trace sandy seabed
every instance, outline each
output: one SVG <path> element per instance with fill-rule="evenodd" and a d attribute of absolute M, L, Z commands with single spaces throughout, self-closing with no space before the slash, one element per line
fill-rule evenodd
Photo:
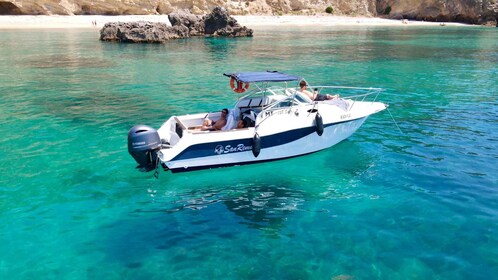
<path fill-rule="evenodd" d="M 370 26 L 398 26 L 402 25 L 409 26 L 432 25 L 464 25 L 466 24 L 454 23 L 428 22 L 419 21 L 397 20 L 369 17 L 354 17 L 323 15 L 309 16 L 305 16 L 283 15 L 285 16 L 234 16 L 240 24 L 248 27 L 275 26 L 351 26 L 359 25 Z M 100 16 L 96 15 L 88 16 L 62 16 L 55 15 L 51 16 L 0 16 L 0 29 L 17 29 L 48 28 L 101 28 L 106 22 L 125 22 L 140 21 L 163 22 L 169 23 L 168 15 L 138 15 L 116 16 Z"/>

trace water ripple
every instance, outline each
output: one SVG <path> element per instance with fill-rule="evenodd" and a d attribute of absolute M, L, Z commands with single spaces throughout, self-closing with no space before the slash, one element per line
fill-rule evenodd
<path fill-rule="evenodd" d="M 485 279 L 498 273 L 496 262 L 498 212 L 497 171 L 498 148 L 497 45 L 495 30 L 482 28 L 398 28 L 370 27 L 312 28 L 295 27 L 259 31 L 253 38 L 176 40 L 159 45 L 107 44 L 98 41 L 98 31 L 1 31 L 0 42 L 0 153 L 0 251 L 5 254 L 0 263 L 0 279 L 26 279 L 47 275 L 52 278 L 160 278 L 170 274 L 172 278 L 301 279 L 404 279 L 408 278 Z M 403 133 L 399 132 L 386 111 L 372 116 L 352 137 L 329 149 L 307 156 L 263 164 L 177 174 L 161 173 L 158 180 L 134 170 L 136 164 L 126 151 L 126 133 L 133 124 L 142 123 L 157 127 L 168 117 L 189 112 L 215 111 L 237 100 L 221 72 L 275 70 L 304 75 L 311 84 L 339 84 L 387 88 L 378 100 L 385 101 Z"/>

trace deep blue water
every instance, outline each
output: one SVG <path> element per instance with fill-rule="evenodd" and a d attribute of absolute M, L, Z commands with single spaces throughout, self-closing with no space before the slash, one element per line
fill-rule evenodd
<path fill-rule="evenodd" d="M 97 30 L 0 30 L 0 279 L 410 279 L 493 279 L 498 273 L 498 29 L 475 27 L 437 27 L 341 27 L 256 29 L 254 38 L 223 39 L 199 38 L 171 41 L 157 46 L 98 42 Z M 216 110 L 236 101 L 222 72 L 276 70 L 306 77 L 310 84 L 379 87 L 387 89 L 378 99 L 389 104 L 389 110 L 373 116 L 349 139 L 324 151 L 307 156 L 270 163 L 177 174 L 161 173 L 158 180 L 134 169 L 135 163 L 127 152 L 126 136 L 130 126 L 141 123 L 157 127 L 171 115 Z M 402 132 L 393 124 L 390 111 Z"/>

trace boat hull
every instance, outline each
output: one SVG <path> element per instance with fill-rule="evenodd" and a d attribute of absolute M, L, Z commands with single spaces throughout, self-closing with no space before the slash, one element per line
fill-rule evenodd
<path fill-rule="evenodd" d="M 368 116 L 347 120 L 333 123 L 323 124 L 323 131 L 322 135 L 318 135 L 316 126 L 313 124 L 309 126 L 284 131 L 272 134 L 260 134 L 260 152 L 256 157 L 253 152 L 255 128 L 248 129 L 239 133 L 233 133 L 230 138 L 219 141 L 207 142 L 190 145 L 168 161 L 165 156 L 168 151 L 161 151 L 160 157 L 164 168 L 174 173 L 229 166 L 251 164 L 285 159 L 313 153 L 330 147 L 350 137 L 364 122 Z"/>

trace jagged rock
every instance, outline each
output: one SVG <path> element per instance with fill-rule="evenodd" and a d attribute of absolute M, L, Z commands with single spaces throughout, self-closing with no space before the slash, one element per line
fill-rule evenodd
<path fill-rule="evenodd" d="M 204 24 L 202 16 L 195 15 L 191 13 L 187 10 L 180 10 L 167 16 L 172 26 L 184 26 L 188 28 L 190 36 L 200 36 L 204 35 Z"/>
<path fill-rule="evenodd" d="M 161 43 L 171 39 L 188 38 L 188 28 L 180 26 L 171 27 L 164 23 L 148 22 L 140 21 L 138 22 L 129 22 L 125 23 L 121 22 L 117 22 L 106 23 L 100 32 L 100 40 L 107 41 L 132 42 L 135 43 Z"/>
<path fill-rule="evenodd" d="M 199 22 L 202 18 L 202 16 L 195 15 L 191 13 L 187 10 L 180 10 L 175 12 L 168 15 L 168 18 L 172 26 L 181 25 L 183 25 L 189 28 Z"/>
<path fill-rule="evenodd" d="M 228 26 L 233 26 L 236 22 L 234 19 L 229 17 L 227 12 L 223 9 L 220 7 L 215 7 L 212 12 L 212 13 L 204 17 L 205 27 L 205 33 L 208 34 L 213 34 L 218 30 L 224 28 Z"/>
<path fill-rule="evenodd" d="M 174 26 L 184 26 L 188 28 L 190 36 L 201 36 L 205 35 L 212 36 L 219 36 L 242 37 L 252 36 L 253 32 L 252 29 L 240 26 L 234 17 L 229 16 L 227 11 L 223 8 L 219 7 L 215 7 L 210 14 L 203 17 L 197 16 L 192 14 L 188 11 L 182 11 L 171 14 L 168 17 L 173 27 Z"/>
<path fill-rule="evenodd" d="M 234 18 L 229 16 L 225 9 L 217 7 L 210 14 L 202 18 L 186 12 L 177 13 L 173 14 L 168 17 L 172 24 L 172 27 L 164 23 L 143 22 L 145 21 L 124 23 L 120 22 L 106 23 L 100 32 L 100 40 L 107 41 L 132 42 L 139 43 L 161 43 L 167 40 L 172 39 L 186 38 L 192 36 L 228 36 L 233 37 L 248 36 L 252 36 L 253 30 L 240 26 Z"/>
<path fill-rule="evenodd" d="M 213 35 L 214 36 L 236 37 L 250 37 L 254 34 L 253 33 L 252 29 L 248 29 L 247 27 L 234 27 L 228 26 L 226 27 L 216 31 Z"/>
<path fill-rule="evenodd" d="M 238 23 L 234 18 L 229 16 L 226 10 L 220 7 L 215 7 L 211 13 L 207 15 L 203 18 L 205 27 L 204 28 L 206 35 L 219 36 L 242 37 L 253 36 L 253 30 L 246 27 L 241 27 Z"/>

